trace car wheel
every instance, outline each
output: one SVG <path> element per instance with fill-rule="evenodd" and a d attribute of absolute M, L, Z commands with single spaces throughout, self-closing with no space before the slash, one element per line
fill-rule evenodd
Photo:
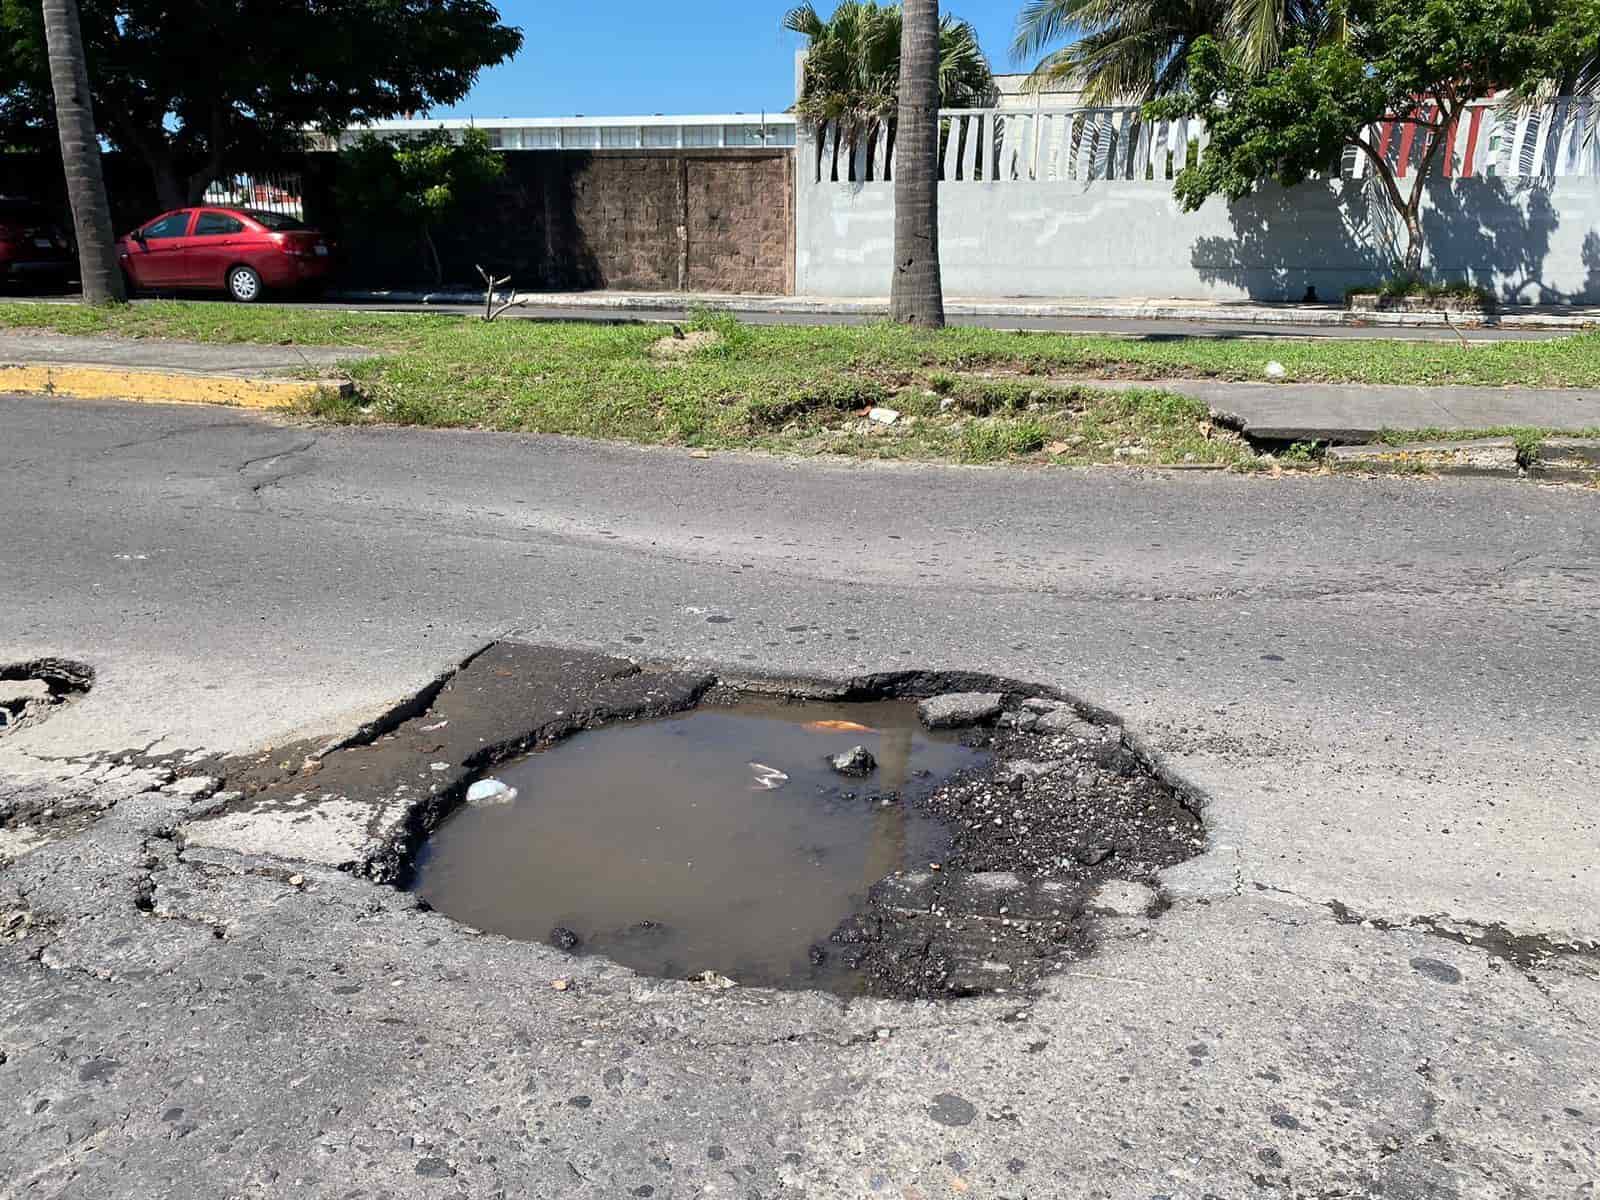
<path fill-rule="evenodd" d="M 230 269 L 226 277 L 227 291 L 233 300 L 242 303 L 253 303 L 261 298 L 263 287 L 259 274 L 251 267 L 240 265 Z"/>

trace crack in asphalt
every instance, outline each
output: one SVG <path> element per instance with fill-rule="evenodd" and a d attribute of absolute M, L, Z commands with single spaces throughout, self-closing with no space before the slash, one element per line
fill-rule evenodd
<path fill-rule="evenodd" d="M 262 464 L 275 464 L 295 458 L 315 447 L 319 438 L 315 434 L 308 439 L 292 446 L 267 455 L 257 456 L 246 460 L 237 467 L 237 472 L 243 477 L 252 467 Z M 279 484 L 285 479 L 299 473 L 299 463 L 274 472 L 250 484 L 248 490 L 252 496 L 258 496 L 263 489 Z"/>
<path fill-rule="evenodd" d="M 1588 1019 L 1568 1006 L 1539 974 L 1540 970 L 1553 970 L 1563 966 L 1563 960 L 1600 964 L 1600 941 L 1562 941 L 1547 935 L 1517 934 L 1502 924 L 1436 914 L 1419 915 L 1400 921 L 1361 915 L 1340 900 L 1316 900 L 1294 891 L 1252 880 L 1251 885 L 1259 892 L 1286 896 L 1328 911 L 1339 925 L 1357 925 L 1382 932 L 1413 932 L 1440 939 L 1483 952 L 1493 964 L 1500 963 L 1515 969 L 1557 1011 L 1582 1029 L 1591 1028 Z"/>

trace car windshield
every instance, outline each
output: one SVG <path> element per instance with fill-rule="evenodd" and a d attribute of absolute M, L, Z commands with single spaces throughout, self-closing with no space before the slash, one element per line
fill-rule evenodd
<path fill-rule="evenodd" d="M 308 226 L 293 217 L 261 210 L 246 209 L 241 211 L 270 231 L 279 232 L 306 230 Z"/>

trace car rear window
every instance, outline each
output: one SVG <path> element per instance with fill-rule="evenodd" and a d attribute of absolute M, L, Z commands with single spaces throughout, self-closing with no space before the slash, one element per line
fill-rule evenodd
<path fill-rule="evenodd" d="M 277 232 L 299 231 L 309 229 L 305 223 L 295 218 L 285 215 L 262 210 L 244 209 L 245 214 L 270 231 Z"/>

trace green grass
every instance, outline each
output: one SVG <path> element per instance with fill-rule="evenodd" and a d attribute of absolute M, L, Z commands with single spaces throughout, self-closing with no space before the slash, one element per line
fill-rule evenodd
<path fill-rule="evenodd" d="M 346 364 L 358 395 L 321 403 L 314 416 L 344 423 L 393 423 L 567 434 L 659 444 L 979 463 L 1009 461 L 1176 463 L 1248 468 L 1262 463 L 1239 438 L 1212 426 L 1203 403 L 1150 388 L 1110 394 L 1073 382 L 1098 377 L 1140 380 L 1177 376 L 1258 379 L 1267 361 L 1282 362 L 1292 380 L 1600 386 L 1600 333 L 1553 341 L 1473 344 L 1439 342 L 1152 339 L 1011 333 L 973 328 L 930 333 L 886 325 L 855 327 L 754 327 L 702 313 L 694 325 L 718 332 L 720 340 L 677 361 L 658 361 L 650 347 L 668 333 L 661 326 L 534 323 L 201 303 L 150 303 L 115 310 L 65 305 L 0 304 L 0 327 L 130 337 L 370 348 L 380 356 Z M 876 404 L 905 414 L 890 427 L 873 425 L 861 414 Z M 1308 447 L 1287 462 L 1314 466 L 1318 456 Z"/>

